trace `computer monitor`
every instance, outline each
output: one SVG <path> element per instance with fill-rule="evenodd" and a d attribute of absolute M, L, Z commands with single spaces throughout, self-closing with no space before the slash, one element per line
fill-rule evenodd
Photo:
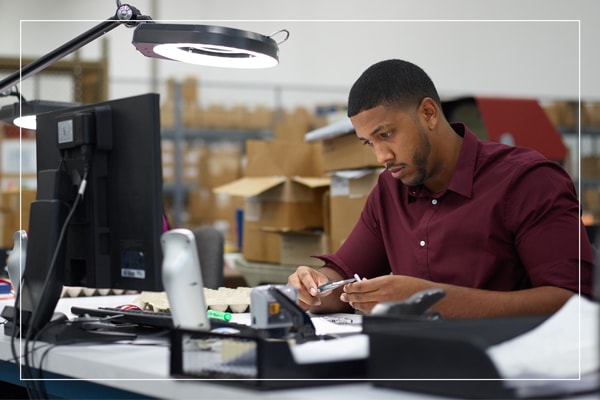
<path fill-rule="evenodd" d="M 64 285 L 97 288 L 162 291 L 161 269 L 162 257 L 160 238 L 163 228 L 162 178 L 159 97 L 156 93 L 137 96 L 71 108 L 38 115 L 36 132 L 38 187 L 37 196 L 31 207 L 26 263 L 20 297 L 21 324 L 27 325 L 27 336 L 32 337 L 50 321 Z M 84 179 L 88 183 L 81 189 Z"/>

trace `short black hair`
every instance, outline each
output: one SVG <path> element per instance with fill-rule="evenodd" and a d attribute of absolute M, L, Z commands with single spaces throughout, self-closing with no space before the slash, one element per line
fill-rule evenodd
<path fill-rule="evenodd" d="M 349 94 L 347 115 L 351 117 L 363 111 L 382 105 L 399 105 L 405 107 L 413 106 L 417 107 L 425 97 L 431 97 L 441 108 L 441 101 L 435 86 L 430 78 L 423 69 L 416 65 L 406 61 L 397 59 L 391 59 L 376 63 L 363 72 L 352 87 Z"/>

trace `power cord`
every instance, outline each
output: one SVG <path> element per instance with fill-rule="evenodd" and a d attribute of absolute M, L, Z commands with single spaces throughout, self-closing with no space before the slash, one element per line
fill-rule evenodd
<path fill-rule="evenodd" d="M 32 372 L 34 369 L 33 351 L 30 347 L 32 341 L 36 341 L 53 323 L 52 322 L 43 327 L 33 338 L 29 330 L 25 335 L 25 343 L 22 356 L 25 368 L 21 370 L 26 379 L 25 386 L 30 397 L 35 399 L 42 398 L 46 398 L 45 387 L 42 380 L 40 386 L 36 387 Z M 56 268 L 56 262 L 70 222 L 76 210 L 84 195 L 87 183 L 87 170 L 81 181 L 74 201 L 64 222 L 59 235 L 48 270 L 47 276 L 53 275 Z M 15 359 L 20 360 L 16 353 L 15 342 L 17 327 L 15 323 L 11 338 L 11 350 Z M 40 298 L 44 298 L 48 290 L 49 280 L 46 280 L 42 289 Z M 18 304 L 21 288 L 24 286 L 21 284 L 16 297 L 16 304 Z M 31 320 L 35 320 L 37 310 L 33 309 Z M 18 328 L 21 340 L 23 336 L 21 327 Z M 42 376 L 41 365 L 36 375 Z"/>

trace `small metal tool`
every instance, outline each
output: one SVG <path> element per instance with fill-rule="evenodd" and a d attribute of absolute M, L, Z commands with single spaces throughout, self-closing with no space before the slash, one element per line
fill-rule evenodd
<path fill-rule="evenodd" d="M 356 281 L 356 279 L 354 278 L 350 278 L 348 279 L 337 281 L 330 281 L 324 284 L 319 286 L 317 289 L 319 294 L 324 294 L 333 290 L 337 288 Z"/>

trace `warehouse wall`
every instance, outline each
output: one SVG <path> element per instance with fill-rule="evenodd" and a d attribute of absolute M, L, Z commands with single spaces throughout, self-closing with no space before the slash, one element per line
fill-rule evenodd
<path fill-rule="evenodd" d="M 299 1 L 131 0 L 132 4 L 156 20 L 175 20 L 242 28 L 268 35 L 282 28 L 290 30 L 290 39 L 281 46 L 279 66 L 271 70 L 243 71 L 192 66 L 166 61 L 154 61 L 138 55 L 130 43 L 132 31 L 121 27 L 106 35 L 109 44 L 110 80 L 109 95 L 113 98 L 153 90 L 152 78 L 161 82 L 170 77 L 196 76 L 203 85 L 202 97 L 217 101 L 231 99 L 273 105 L 277 100 L 289 105 L 344 101 L 348 87 L 367 66 L 381 59 L 395 57 L 413 61 L 426 68 L 444 96 L 469 94 L 537 97 L 541 99 L 578 99 L 581 91 L 582 99 L 600 100 L 600 57 L 593 39 L 600 36 L 600 3 L 594 0 L 567 2 L 560 0 L 510 0 L 498 1 L 456 0 L 406 1 L 382 0 L 371 2 L 356 0 Z M 0 35 L 4 38 L 0 56 L 40 56 L 114 13 L 116 6 L 114 0 L 22 0 L 18 1 L 0 0 Z M 58 82 L 34 96 L 56 99 L 69 91 Z M 83 59 L 96 59 L 102 54 L 99 40 L 81 50 Z M 234 94 L 222 85 L 211 88 L 210 81 L 239 87 L 245 85 L 253 89 Z M 270 88 L 273 84 L 283 86 L 280 99 Z M 158 85 L 158 91 L 164 91 L 164 85 Z"/>

